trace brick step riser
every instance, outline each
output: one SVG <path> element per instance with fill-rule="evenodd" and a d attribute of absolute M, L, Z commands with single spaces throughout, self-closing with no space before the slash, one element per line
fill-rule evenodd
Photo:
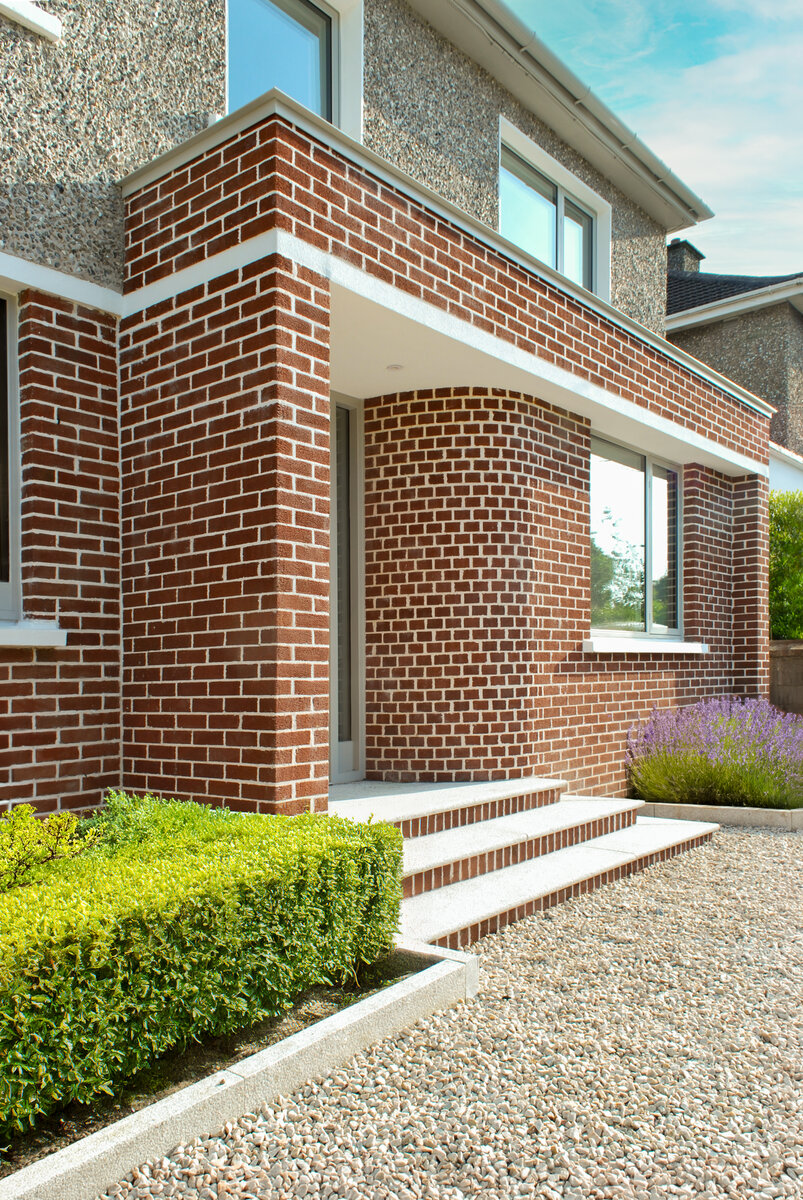
<path fill-rule="evenodd" d="M 497 932 L 509 924 L 595 890 L 600 887 L 696 848 L 710 841 L 712 833 L 708 832 L 678 844 L 649 854 L 541 897 L 436 940 L 435 944 L 452 949 L 459 949 L 472 944 L 488 934 Z"/>
<path fill-rule="evenodd" d="M 404 838 L 425 836 L 505 816 L 512 815 L 557 803 L 561 798 L 561 788 L 555 788 L 487 801 L 478 804 L 440 812 L 435 811 L 407 820 L 390 822 L 400 829 Z"/>
<path fill-rule="evenodd" d="M 471 856 L 405 877 L 403 881 L 403 898 L 408 898 L 484 874 L 516 865 L 521 862 L 574 846 L 591 839 L 631 827 L 636 823 L 637 809 L 631 809 L 562 829 L 541 836 L 491 850 L 484 854 Z"/>

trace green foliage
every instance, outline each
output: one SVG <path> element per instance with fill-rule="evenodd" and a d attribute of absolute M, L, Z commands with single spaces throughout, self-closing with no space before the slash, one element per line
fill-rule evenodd
<path fill-rule="evenodd" d="M 47 864 L 73 857 L 90 847 L 97 835 L 91 831 L 84 834 L 79 830 L 77 817 L 67 813 L 52 814 L 43 820 L 37 817 L 32 806 L 20 803 L 9 812 L 0 816 L 0 893 L 28 884 L 38 877 Z"/>
<path fill-rule="evenodd" d="M 283 1012 L 306 987 L 343 980 L 391 946 L 397 927 L 400 898 L 401 837 L 397 829 L 381 824 L 358 825 L 332 816 L 266 817 L 210 810 L 200 806 L 113 794 L 108 811 L 89 826 L 104 835 L 86 855 L 49 866 L 46 877 L 0 896 L 0 1131 L 25 1130 L 40 1116 L 75 1100 L 86 1104 L 103 1093 L 113 1094 L 123 1081 L 162 1053 L 208 1034 L 222 1034 Z"/>
<path fill-rule="evenodd" d="M 803 491 L 792 492 L 771 492 L 769 503 L 769 536 L 770 540 L 769 595 L 771 634 L 772 639 L 803 639 Z"/>

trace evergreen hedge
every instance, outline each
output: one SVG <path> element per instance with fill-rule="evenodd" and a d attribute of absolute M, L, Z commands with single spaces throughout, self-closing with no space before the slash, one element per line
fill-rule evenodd
<path fill-rule="evenodd" d="M 770 551 L 769 574 L 769 598 L 771 633 L 773 639 L 803 639 L 803 491 L 791 492 L 771 492 L 769 503 L 769 537 Z"/>
<path fill-rule="evenodd" d="M 0 1133 L 29 1128 L 38 1117 L 74 1101 L 85 1103 L 118 1090 L 122 1082 L 159 1055 L 208 1034 L 222 1034 L 281 1013 L 308 986 L 340 981 L 391 947 L 397 928 L 400 898 L 401 837 L 397 829 L 381 824 L 357 824 L 328 816 L 266 817 L 215 811 L 199 805 L 116 796 L 107 815 L 90 824 L 102 834 L 81 857 L 48 865 L 33 882 L 0 896 Z"/>

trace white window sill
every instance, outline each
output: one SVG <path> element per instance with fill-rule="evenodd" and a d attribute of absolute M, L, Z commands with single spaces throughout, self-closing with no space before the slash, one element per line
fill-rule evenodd
<path fill-rule="evenodd" d="M 654 637 L 632 638 L 597 636 L 593 636 L 583 641 L 583 650 L 588 653 L 674 654 L 691 655 L 707 654 L 709 650 L 708 644 L 697 642 L 688 642 L 675 639 Z"/>
<path fill-rule="evenodd" d="M 19 621 L 0 621 L 0 647 L 35 648 L 62 648 L 66 646 L 67 631 L 59 628 L 56 622 L 29 620 Z"/>
<path fill-rule="evenodd" d="M 63 28 L 61 20 L 53 14 L 45 11 L 30 0 L 0 0 L 0 14 L 40 35 L 47 40 L 53 42 L 58 42 L 62 36 Z"/>

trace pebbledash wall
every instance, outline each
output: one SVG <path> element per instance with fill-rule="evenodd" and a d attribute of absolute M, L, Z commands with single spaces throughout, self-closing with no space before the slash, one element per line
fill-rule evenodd
<path fill-rule="evenodd" d="M 338 261 L 604 388 L 687 431 L 765 464 L 768 419 L 684 366 L 280 116 L 271 115 L 178 163 L 169 161 L 129 185 L 126 252 L 128 308 L 120 332 L 124 652 L 124 778 L 129 786 L 289 812 L 325 803 L 328 762 L 328 484 L 329 263 Z M 476 388 L 466 386 L 365 401 L 367 773 L 383 779 L 500 777 L 532 770 L 559 771 L 576 784 L 607 793 L 623 789 L 624 730 L 651 707 L 729 690 L 752 694 L 766 692 L 766 480 L 759 474 L 732 479 L 700 465 L 684 470 L 685 634 L 710 645 L 709 655 L 592 654 L 582 649 L 589 632 L 588 421 L 534 396 Z"/>

